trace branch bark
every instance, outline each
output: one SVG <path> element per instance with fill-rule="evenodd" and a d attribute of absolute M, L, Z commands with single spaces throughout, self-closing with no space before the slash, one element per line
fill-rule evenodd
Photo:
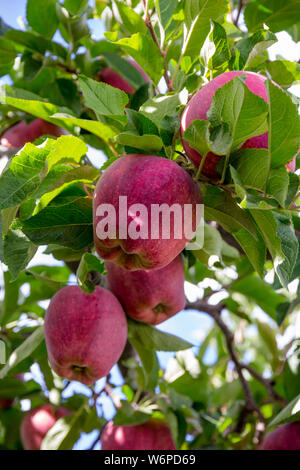
<path fill-rule="evenodd" d="M 255 400 L 248 383 L 243 374 L 243 370 L 247 370 L 254 378 L 264 385 L 273 403 L 274 402 L 279 402 L 282 406 L 286 406 L 286 401 L 275 391 L 270 380 L 266 379 L 254 369 L 250 366 L 240 361 L 234 345 L 234 336 L 226 324 L 221 317 L 221 313 L 226 306 L 222 303 L 215 305 L 210 305 L 205 301 L 202 300 L 191 303 L 187 301 L 185 309 L 192 309 L 206 313 L 211 316 L 224 334 L 229 355 L 234 364 L 244 393 L 245 401 L 245 405 L 238 424 L 238 428 L 241 430 L 245 423 L 247 416 L 252 413 L 256 414 L 259 421 L 256 428 L 257 434 L 256 438 L 259 444 L 262 441 L 265 430 L 265 419 L 261 412 L 259 407 Z"/>
<path fill-rule="evenodd" d="M 243 7 L 245 7 L 248 2 L 248 0 L 240 0 L 239 3 L 238 12 L 237 10 L 237 15 L 233 23 L 234 23 L 234 25 L 238 27 L 238 25 L 240 17 Z"/>

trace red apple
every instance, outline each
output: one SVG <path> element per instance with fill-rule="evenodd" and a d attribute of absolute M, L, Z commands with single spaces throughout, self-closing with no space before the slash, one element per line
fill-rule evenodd
<path fill-rule="evenodd" d="M 111 262 L 106 262 L 107 278 L 109 287 L 119 300 L 127 314 L 133 319 L 150 324 L 156 325 L 171 317 L 183 309 L 185 305 L 184 280 L 184 267 L 182 257 L 180 254 L 169 264 L 163 268 L 149 271 L 145 270 L 129 271 Z"/>
<path fill-rule="evenodd" d="M 112 421 L 108 422 L 104 429 L 101 439 L 102 445 L 102 450 L 176 450 L 176 448 L 168 426 L 161 420 L 155 419 L 151 419 L 143 424 L 128 426 L 114 426 Z"/>
<path fill-rule="evenodd" d="M 265 84 L 266 77 L 253 72 L 237 71 L 233 71 L 223 73 L 215 78 L 207 84 L 194 95 L 187 105 L 182 115 L 181 122 L 181 132 L 182 138 L 185 131 L 193 121 L 197 119 L 206 120 L 208 111 L 211 105 L 213 97 L 218 89 L 237 76 L 246 75 L 245 83 L 251 92 L 259 96 L 267 102 L 268 100 Z M 204 175 L 214 178 L 217 177 L 216 168 L 217 163 L 224 157 L 208 152 L 202 171 Z M 243 144 L 242 148 L 268 148 L 268 132 L 264 134 L 250 138 Z M 187 141 L 183 139 L 182 142 L 187 155 L 197 168 L 200 164 L 202 157 L 196 150 L 191 147 Z M 287 166 L 288 171 L 294 171 L 291 161 Z"/>
<path fill-rule="evenodd" d="M 104 67 L 99 71 L 98 76 L 99 81 L 101 81 L 121 90 L 129 94 L 133 94 L 135 91 L 133 87 L 121 76 L 117 72 L 112 69 L 108 67 Z M 129 58 L 130 59 L 126 59 L 135 69 L 139 71 L 141 75 L 147 83 L 151 81 L 148 76 L 138 64 L 134 60 Z"/>
<path fill-rule="evenodd" d="M 92 294 L 86 294 L 78 286 L 66 286 L 56 293 L 50 303 L 45 316 L 45 337 L 49 360 L 52 367 L 57 374 L 70 380 L 76 380 L 88 385 L 92 384 L 97 380 L 107 375 L 114 364 L 118 361 L 125 346 L 127 338 L 127 324 L 125 314 L 119 302 L 111 292 L 101 287 L 97 286 Z"/>
<path fill-rule="evenodd" d="M 15 147 L 17 148 L 22 147 L 29 142 L 34 142 L 38 138 L 44 135 L 50 135 L 56 137 L 58 137 L 66 133 L 65 131 L 57 126 L 49 122 L 43 120 L 39 118 L 33 121 L 29 124 L 26 123 L 26 121 L 22 121 L 8 129 L 2 136 L 0 142 L 2 146 L 9 147 Z"/>
<path fill-rule="evenodd" d="M 199 218 L 196 213 L 197 205 L 201 203 L 201 195 L 199 187 L 193 180 L 189 174 L 173 161 L 156 156 L 133 154 L 120 158 L 108 167 L 98 182 L 94 194 L 94 236 L 95 246 L 100 257 L 114 262 L 129 270 L 154 269 L 162 268 L 171 262 L 184 248 L 186 244 L 193 236 L 192 231 L 186 230 L 188 226 L 195 231 Z M 157 211 L 162 204 L 164 213 L 163 217 Z M 188 216 L 183 216 L 186 208 L 190 209 Z M 171 206 L 175 205 L 175 216 Z M 111 212 L 115 210 L 116 220 Z M 169 226 L 169 233 L 164 229 Z"/>
<path fill-rule="evenodd" d="M 43 440 L 49 430 L 53 427 L 57 420 L 65 416 L 70 414 L 69 410 L 62 407 L 59 407 L 56 409 L 50 405 L 42 405 L 26 414 L 22 422 L 20 431 L 21 435 L 21 439 L 25 450 L 40 450 Z"/>
<path fill-rule="evenodd" d="M 300 421 L 297 422 L 289 423 L 278 427 L 266 437 L 262 445 L 262 450 L 300 450 Z"/>

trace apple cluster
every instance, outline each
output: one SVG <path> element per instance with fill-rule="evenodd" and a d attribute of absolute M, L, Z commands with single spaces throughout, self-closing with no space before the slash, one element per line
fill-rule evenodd
<path fill-rule="evenodd" d="M 119 217 L 119 196 L 126 196 L 130 205 L 142 204 L 148 207 L 154 204 L 178 205 L 183 208 L 187 203 L 193 207 L 192 216 L 195 226 L 196 206 L 202 202 L 199 186 L 187 172 L 174 161 L 153 155 L 132 154 L 121 157 L 108 167 L 97 183 L 94 194 L 94 239 L 96 251 L 105 262 L 108 288 L 97 286 L 92 294 L 85 293 L 77 286 L 66 286 L 54 295 L 47 310 L 45 320 L 45 337 L 49 361 L 53 369 L 59 376 L 88 385 L 107 375 L 120 358 L 127 340 L 127 327 L 126 314 L 137 321 L 153 325 L 159 324 L 182 310 L 185 304 L 184 285 L 184 267 L 181 253 L 189 240 L 184 235 L 179 239 L 174 236 L 174 217 L 171 221 L 170 239 L 164 239 L 159 226 L 159 236 L 155 239 L 136 239 L 119 237 L 102 239 L 97 236 L 96 228 L 101 218 L 97 211 L 100 204 L 111 204 L 117 212 L 117 235 L 128 226 L 134 216 L 128 213 Z M 102 449 L 109 450 L 145 449 L 150 450 L 173 450 L 175 446 L 169 429 L 163 421 L 151 419 L 145 423 L 134 426 L 116 426 L 110 421 L 102 433 Z M 245 85 L 255 94 L 268 101 L 264 82 L 266 78 L 256 73 L 235 71 L 221 74 L 212 80 L 195 94 L 186 106 L 181 118 L 181 134 L 186 155 L 197 168 L 203 158 L 182 136 L 194 119 L 206 120 L 212 100 L 217 89 L 238 75 L 246 74 Z M 62 408 L 55 409 L 49 405 L 43 405 L 27 414 L 21 426 L 21 436 L 25 449 L 39 449 L 45 435 L 58 419 L 67 415 L 68 411 Z M 64 132 L 57 127 L 40 119 L 27 124 L 23 121 L 10 129 L 2 136 L 1 145 L 19 147 L 45 134 L 59 136 Z M 295 448 L 300 449 L 300 423 L 293 423 L 279 428 L 269 435 L 264 444 L 263 449 Z M 98 79 L 130 94 L 135 91 L 118 73 L 105 66 L 99 73 Z M 206 157 L 202 172 L 209 178 L 217 178 L 216 166 L 222 157 L 211 152 Z M 268 148 L 268 132 L 245 141 L 242 148 Z M 145 81 L 150 80 L 135 62 L 131 61 L 132 65 L 141 73 Z M 295 159 L 286 165 L 289 171 L 295 171 Z"/>

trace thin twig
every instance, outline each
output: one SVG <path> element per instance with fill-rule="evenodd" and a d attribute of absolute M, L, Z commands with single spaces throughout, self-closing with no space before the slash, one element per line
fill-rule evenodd
<path fill-rule="evenodd" d="M 192 303 L 187 302 L 185 309 L 194 309 L 206 313 L 211 316 L 224 334 L 228 351 L 231 359 L 234 364 L 244 393 L 245 401 L 245 406 L 240 418 L 239 427 L 243 427 L 244 424 L 247 417 L 250 413 L 254 413 L 258 416 L 259 422 L 257 428 L 257 434 L 256 438 L 259 444 L 264 437 L 265 423 L 265 419 L 261 412 L 259 407 L 255 400 L 248 383 L 243 374 L 243 369 L 248 370 L 249 373 L 263 384 L 266 388 L 273 401 L 280 401 L 283 405 L 283 400 L 274 390 L 270 382 L 265 379 L 256 371 L 251 367 L 240 362 L 234 346 L 234 336 L 221 317 L 221 312 L 226 306 L 223 302 L 216 305 L 210 305 L 206 302 L 201 300 Z"/>
<path fill-rule="evenodd" d="M 113 393 L 113 390 L 109 383 L 106 383 L 104 387 L 104 390 L 111 400 L 117 410 L 118 409 L 120 408 L 120 402 L 115 396 Z"/>
<path fill-rule="evenodd" d="M 94 450 L 96 446 L 98 443 L 99 441 L 100 443 L 101 435 L 100 433 L 99 433 L 96 438 L 93 442 L 90 447 L 90 450 Z"/>
<path fill-rule="evenodd" d="M 247 1 L 240 0 L 239 3 L 238 12 L 237 10 L 237 15 L 234 21 L 234 25 L 238 27 L 238 24 L 240 17 L 243 7 L 247 4 Z"/>
<path fill-rule="evenodd" d="M 145 19 L 144 19 L 146 27 L 148 28 L 153 40 L 155 43 L 158 49 L 163 60 L 164 70 L 164 78 L 169 91 L 173 91 L 173 90 L 168 72 L 165 53 L 161 48 L 157 37 L 152 24 L 151 20 L 151 16 L 149 13 L 149 0 L 144 0 L 143 3 L 144 3 L 145 11 Z"/>
<path fill-rule="evenodd" d="M 246 370 L 258 381 L 264 385 L 268 392 L 273 402 L 276 401 L 282 405 L 284 407 L 289 403 L 275 391 L 270 380 L 266 379 L 253 368 L 245 363 L 241 363 L 241 367 Z"/>

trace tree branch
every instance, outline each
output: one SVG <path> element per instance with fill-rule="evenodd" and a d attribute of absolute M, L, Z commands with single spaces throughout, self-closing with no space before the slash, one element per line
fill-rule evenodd
<path fill-rule="evenodd" d="M 239 361 L 237 353 L 234 346 L 234 336 L 221 317 L 221 312 L 226 306 L 222 303 L 215 305 L 210 305 L 206 302 L 202 300 L 191 303 L 187 301 L 185 309 L 193 309 L 202 312 L 204 312 L 211 316 L 224 334 L 229 355 L 236 368 L 237 373 L 244 393 L 245 401 L 245 406 L 240 418 L 238 425 L 239 428 L 242 428 L 248 415 L 251 413 L 255 413 L 259 418 L 259 422 L 257 426 L 257 439 L 259 444 L 263 438 L 265 430 L 265 419 L 261 412 L 259 407 L 254 398 L 249 385 L 243 374 L 243 370 L 247 370 L 254 378 L 264 385 L 273 402 L 275 401 L 279 402 L 282 406 L 286 406 L 286 401 L 274 390 L 270 380 L 266 379 L 250 366 Z"/>
<path fill-rule="evenodd" d="M 238 27 L 238 24 L 243 7 L 248 3 L 248 0 L 240 0 L 239 3 L 238 12 L 237 10 L 237 15 L 234 21 L 233 20 L 234 25 Z"/>

